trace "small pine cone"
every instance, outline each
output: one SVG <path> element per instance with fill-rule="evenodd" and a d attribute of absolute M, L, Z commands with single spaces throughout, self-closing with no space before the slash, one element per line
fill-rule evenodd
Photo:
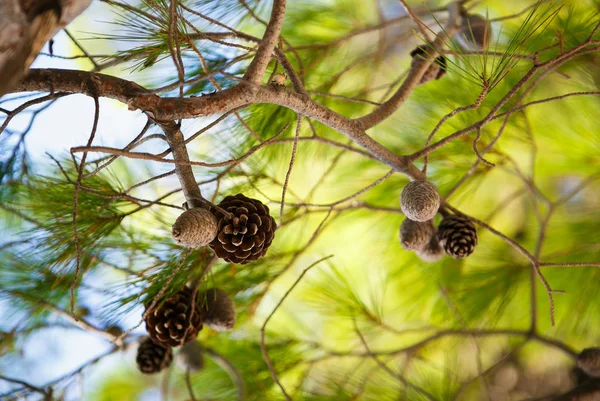
<path fill-rule="evenodd" d="M 447 60 L 445 56 L 438 56 L 425 72 L 420 80 L 419 84 L 424 84 L 432 80 L 440 79 L 446 74 L 447 64 Z M 415 68 L 418 64 L 423 62 L 423 58 L 427 53 L 427 47 L 422 45 L 413 50 L 410 54 L 412 58 L 411 64 L 411 68 Z"/>
<path fill-rule="evenodd" d="M 215 288 L 210 288 L 199 297 L 199 302 L 203 315 L 203 323 L 207 326 L 216 331 L 228 331 L 233 329 L 236 319 L 236 315 L 235 306 L 231 297 L 221 289 Z"/>
<path fill-rule="evenodd" d="M 185 368 L 191 370 L 189 371 L 196 372 L 202 370 L 204 366 L 203 349 L 201 345 L 196 341 L 192 341 L 182 347 L 180 352 L 178 356 L 178 360 L 182 362 Z"/>
<path fill-rule="evenodd" d="M 492 38 L 492 27 L 489 21 L 480 15 L 474 14 L 472 15 L 468 14 L 463 17 L 461 22 L 462 27 L 457 34 L 456 37 L 461 46 L 467 50 L 479 50 L 487 48 Z"/>
<path fill-rule="evenodd" d="M 589 381 L 591 379 L 590 378 L 583 370 L 578 367 L 574 367 L 570 372 L 570 376 L 576 386 L 579 386 Z"/>
<path fill-rule="evenodd" d="M 448 255 L 454 258 L 464 258 L 468 256 L 473 252 L 478 240 L 477 231 L 475 226 L 468 218 L 457 215 L 453 215 L 444 218 L 438 228 L 438 232 L 437 236 L 440 242 L 440 244 Z"/>
<path fill-rule="evenodd" d="M 441 259 L 444 255 L 444 249 L 440 245 L 436 235 L 434 234 L 430 239 L 426 247 L 419 251 L 417 251 L 417 254 L 421 260 L 428 262 L 435 262 Z"/>
<path fill-rule="evenodd" d="M 158 303 L 152 312 L 148 314 L 145 320 L 147 333 L 155 343 L 165 346 L 179 346 L 195 339 L 202 328 L 202 319 L 200 307 L 197 301 L 193 309 L 192 296 L 193 291 L 189 288 L 185 288 L 167 300 L 163 304 Z M 146 309 L 151 305 L 147 304 Z"/>
<path fill-rule="evenodd" d="M 258 200 L 249 198 L 240 193 L 236 195 L 225 197 L 218 207 L 230 213 L 227 215 L 215 207 L 213 211 L 218 220 L 218 236 L 209 244 L 217 256 L 229 262 L 243 264 L 256 260 L 264 256 L 273 239 L 276 226 L 275 220 L 270 216 L 268 207 Z"/>
<path fill-rule="evenodd" d="M 431 237 L 435 235 L 435 229 L 431 220 L 424 222 L 418 222 L 406 218 L 402 223 L 400 227 L 400 242 L 403 249 L 411 251 L 412 250 L 420 250 L 427 246 Z"/>
<path fill-rule="evenodd" d="M 587 374 L 588 376 L 596 378 L 600 378 L 600 348 L 587 348 L 580 353 L 577 358 L 577 366 Z"/>
<path fill-rule="evenodd" d="M 424 222 L 434 218 L 440 206 L 440 197 L 439 193 L 434 185 L 428 181 L 417 180 L 411 182 L 403 189 L 400 200 L 402 212 L 411 220 L 420 222 Z"/>
<path fill-rule="evenodd" d="M 121 327 L 117 325 L 115 325 L 107 328 L 106 331 L 107 332 L 112 335 L 112 336 L 117 337 L 121 336 L 123 333 L 123 331 Z"/>
<path fill-rule="evenodd" d="M 157 373 L 171 364 L 173 356 L 172 355 L 172 349 L 169 347 L 164 347 L 161 345 L 155 344 L 150 338 L 146 337 L 139 344 L 137 352 L 136 360 L 138 368 L 142 373 L 149 374 Z"/>
<path fill-rule="evenodd" d="M 217 234 L 217 227 L 218 225 L 216 217 L 208 210 L 203 208 L 193 208 L 183 212 L 177 219 L 172 228 L 172 234 L 174 239 L 180 244 L 189 248 L 195 248 L 207 245 L 214 240 Z"/>

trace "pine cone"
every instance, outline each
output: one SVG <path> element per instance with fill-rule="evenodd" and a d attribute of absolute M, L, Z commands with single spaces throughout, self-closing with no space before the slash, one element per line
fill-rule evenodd
<path fill-rule="evenodd" d="M 411 220 L 420 222 L 424 222 L 434 218 L 439 208 L 440 202 L 440 196 L 435 186 L 430 182 L 421 180 L 417 180 L 411 182 L 403 189 L 400 200 L 402 212 Z"/>
<path fill-rule="evenodd" d="M 447 64 L 447 60 L 445 56 L 438 56 L 425 72 L 420 80 L 419 84 L 424 84 L 430 81 L 442 78 L 446 73 Z M 428 47 L 423 45 L 413 50 L 410 54 L 412 58 L 411 64 L 411 68 L 415 68 L 417 64 L 421 63 L 423 62 L 423 58 L 428 52 Z M 429 49 L 429 51 L 433 51 L 433 49 Z"/>
<path fill-rule="evenodd" d="M 213 212 L 218 220 L 218 236 L 209 244 L 217 256 L 229 262 L 243 264 L 256 260 L 264 256 L 273 239 L 276 226 L 275 220 L 270 216 L 268 207 L 256 199 L 252 199 L 240 194 L 225 197 L 218 207 L 230 213 L 227 215 L 214 207 Z"/>
<path fill-rule="evenodd" d="M 580 353 L 577 358 L 577 366 L 587 374 L 588 376 L 596 378 L 600 378 L 600 348 L 587 348 Z"/>
<path fill-rule="evenodd" d="M 177 346 L 182 345 L 196 338 L 197 334 L 202 328 L 202 320 L 200 307 L 197 302 L 194 308 L 192 308 L 192 290 L 188 288 L 184 289 L 167 300 L 163 304 L 158 303 L 155 307 L 153 311 L 149 313 L 145 319 L 146 329 L 151 339 L 157 344 L 165 346 Z M 150 307 L 150 302 L 146 307 Z"/>
<path fill-rule="evenodd" d="M 468 256 L 473 252 L 478 240 L 477 231 L 475 226 L 468 218 L 457 215 L 453 215 L 444 218 L 438 228 L 437 236 L 440 242 L 440 244 L 448 255 L 454 258 L 464 258 Z"/>
<path fill-rule="evenodd" d="M 576 386 L 579 386 L 589 381 L 591 377 L 587 375 L 583 370 L 576 366 L 570 371 L 570 376 Z"/>
<path fill-rule="evenodd" d="M 492 37 L 492 27 L 489 21 L 481 15 L 473 14 L 468 14 L 463 16 L 461 23 L 462 27 L 457 34 L 456 37 L 461 46 L 467 50 L 472 50 L 474 51 L 484 49 L 486 48 Z"/>
<path fill-rule="evenodd" d="M 211 288 L 202 294 L 199 299 L 203 316 L 203 323 L 207 326 L 216 331 L 228 331 L 233 329 L 236 319 L 236 315 L 235 306 L 230 296 L 222 290 L 217 288 Z"/>
<path fill-rule="evenodd" d="M 195 248 L 207 245 L 215 239 L 217 232 L 217 219 L 209 210 L 202 208 L 192 208 L 182 213 L 175 222 L 172 228 L 172 234 L 174 239 L 179 243 L 188 248 Z"/>
<path fill-rule="evenodd" d="M 421 222 L 414 221 L 406 218 L 400 226 L 400 241 L 404 250 L 420 250 L 427 246 L 431 237 L 435 235 L 435 229 L 431 221 Z"/>
<path fill-rule="evenodd" d="M 441 259 L 444 255 L 444 250 L 440 245 L 436 235 L 434 234 L 430 239 L 426 247 L 421 250 L 417 251 L 417 254 L 421 260 L 428 262 L 435 262 Z"/>
<path fill-rule="evenodd" d="M 155 344 L 150 338 L 146 337 L 139 344 L 137 352 L 136 361 L 139 369 L 142 373 L 149 374 L 157 373 L 171 364 L 172 360 L 172 349 L 169 347 L 164 347 L 161 345 Z"/>

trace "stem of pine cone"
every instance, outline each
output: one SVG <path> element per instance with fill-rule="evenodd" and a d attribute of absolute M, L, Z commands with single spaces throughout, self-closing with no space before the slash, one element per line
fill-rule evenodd
<path fill-rule="evenodd" d="M 185 199 L 189 208 L 206 206 L 203 198 L 199 187 L 194 176 L 192 168 L 188 163 L 176 163 L 175 168 L 177 176 L 180 182 Z M 189 157 L 182 132 L 179 125 L 172 121 L 159 124 L 165 134 L 173 156 L 173 159 L 177 162 L 190 162 Z"/>
<path fill-rule="evenodd" d="M 451 214 L 446 207 L 445 207 L 443 203 L 438 210 L 438 214 L 439 213 L 444 217 L 446 217 L 450 215 Z"/>

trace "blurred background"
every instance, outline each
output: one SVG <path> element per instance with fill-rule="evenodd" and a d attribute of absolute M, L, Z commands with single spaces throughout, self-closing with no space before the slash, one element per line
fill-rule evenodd
<path fill-rule="evenodd" d="M 247 266 L 218 262 L 200 286 L 224 288 L 234 299 L 239 320 L 231 333 L 201 330 L 194 353 L 203 355 L 204 367 L 194 372 L 180 356 L 170 368 L 156 375 L 143 375 L 136 368 L 136 347 L 145 330 L 140 324 L 144 300 L 151 299 L 163 285 L 180 288 L 210 260 L 207 250 L 196 250 L 183 262 L 182 249 L 171 239 L 171 227 L 184 200 L 170 164 L 120 157 L 84 182 L 102 192 L 82 191 L 78 219 L 82 245 L 82 276 L 77 286 L 76 313 L 94 328 L 84 327 L 69 316 L 69 290 L 75 271 L 72 218 L 73 198 L 71 147 L 86 145 L 95 115 L 92 98 L 75 94 L 35 104 L 9 120 L 0 113 L 0 124 L 7 123 L 0 137 L 0 338 L 0 377 L 0 393 L 6 399 L 124 400 L 284 400 L 260 351 L 260 330 L 269 315 L 306 268 L 314 264 L 273 315 L 265 331 L 269 355 L 283 386 L 294 400 L 504 400 L 551 399 L 590 379 L 575 368 L 574 354 L 600 344 L 600 114 L 598 49 L 555 67 L 526 92 L 521 104 L 571 93 L 586 94 L 545 101 L 484 125 L 478 147 L 482 151 L 501 132 L 500 140 L 483 156 L 495 166 L 479 162 L 473 150 L 474 133 L 453 141 L 429 155 L 428 178 L 453 207 L 488 224 L 547 264 L 580 263 L 584 266 L 547 266 L 541 272 L 555 292 L 553 313 L 546 290 L 532 272 L 531 264 L 515 246 L 479 226 L 479 245 L 468 259 L 426 262 L 401 247 L 397 234 L 403 219 L 398 198 L 408 179 L 398 173 L 384 178 L 390 168 L 366 155 L 338 132 L 304 118 L 286 193 L 283 221 L 279 221 L 283 188 L 293 151 L 296 113 L 274 105 L 252 105 L 230 114 L 182 121 L 185 138 L 218 121 L 188 145 L 191 160 L 217 162 L 242 156 L 290 123 L 280 138 L 239 163 L 223 167 L 193 167 L 205 198 L 218 202 L 227 195 L 242 193 L 267 203 L 280 228 L 266 257 Z M 490 20 L 493 34 L 487 50 L 470 52 L 456 43 L 447 47 L 448 71 L 445 77 L 419 86 L 398 112 L 368 133 L 397 154 L 411 154 L 424 148 L 427 136 L 448 112 L 476 101 L 485 82 L 493 84 L 479 108 L 452 116 L 435 134 L 434 142 L 484 118 L 530 69 L 535 52 L 543 62 L 584 41 L 600 21 L 598 1 L 466 1 L 468 12 Z M 389 0 L 298 1 L 288 3 L 281 44 L 313 99 L 347 117 L 363 116 L 397 89 L 411 64 L 410 52 L 424 40 L 400 2 Z M 31 67 L 93 70 L 131 80 L 164 96 L 179 96 L 178 77 L 169 53 L 163 18 L 170 2 L 156 1 L 97 1 L 53 40 L 52 56 L 47 45 Z M 198 52 L 222 89 L 235 85 L 248 63 L 248 43 L 232 37 L 228 42 L 246 45 L 239 48 L 201 39 L 191 26 L 204 33 L 224 30 L 215 21 L 260 38 L 270 14 L 271 1 L 191 1 L 181 1 L 182 32 L 192 38 L 182 51 L 186 77 L 185 96 L 196 96 L 216 90 L 204 71 Z M 146 127 L 146 115 L 114 100 L 100 99 L 99 123 L 93 145 L 123 149 Z M 433 31 L 440 32 L 448 16 L 444 1 L 407 2 Z M 168 148 L 153 125 L 135 152 L 159 153 Z M 11 111 L 38 94 L 14 93 L 0 99 L 1 109 Z M 104 153 L 91 152 L 86 167 L 91 171 L 106 161 Z M 110 342 L 110 336 L 135 327 L 120 349 Z M 152 200 L 137 203 L 121 195 L 125 192 L 137 199 Z M 517 107 L 516 98 L 497 113 Z M 282 67 L 271 62 L 268 72 L 280 72 Z M 51 397 L 36 390 L 53 388 Z M 533 312 L 535 336 L 525 334 L 531 329 Z"/>

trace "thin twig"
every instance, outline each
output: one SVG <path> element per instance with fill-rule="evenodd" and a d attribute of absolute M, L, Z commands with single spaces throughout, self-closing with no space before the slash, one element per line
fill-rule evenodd
<path fill-rule="evenodd" d="M 333 254 L 320 259 L 309 266 L 302 272 L 293 284 L 287 291 L 270 314 L 264 322 L 261 328 L 261 351 L 274 381 L 280 388 L 286 400 L 290 401 L 293 399 L 288 394 L 278 378 L 277 373 L 271 360 L 268 354 L 265 342 L 265 335 L 266 325 L 287 297 L 310 269 L 322 262 L 334 256 Z"/>
<path fill-rule="evenodd" d="M 185 381 L 188 392 L 192 401 L 196 401 L 190 378 L 190 370 L 191 369 L 187 368 L 184 377 Z"/>
<path fill-rule="evenodd" d="M 99 67 L 95 60 L 94 61 L 94 57 L 89 54 L 85 49 L 70 32 L 67 28 L 63 29 L 65 33 L 83 54 L 93 65 L 95 70 Z"/>
<path fill-rule="evenodd" d="M 371 357 L 382 369 L 392 377 L 400 381 L 405 386 L 410 388 L 419 393 L 424 395 L 428 399 L 432 401 L 436 401 L 435 397 L 420 387 L 415 385 L 402 376 L 392 371 L 385 363 L 381 362 L 377 356 L 370 349 L 364 337 L 358 328 L 357 324 L 356 319 L 353 319 L 355 327 L 355 330 L 367 352 L 367 355 Z"/>
<path fill-rule="evenodd" d="M 600 262 L 566 262 L 564 263 L 539 263 L 540 268 L 541 267 L 600 267 Z"/>
<path fill-rule="evenodd" d="M 17 379 L 11 378 L 6 376 L 0 375 L 0 380 L 3 380 L 11 383 L 18 384 L 33 391 L 40 393 L 46 396 L 48 396 L 48 391 L 42 388 L 33 385 L 27 382 Z"/>
<path fill-rule="evenodd" d="M 430 41 L 429 34 L 430 32 L 435 35 L 437 34 L 433 31 L 424 23 L 421 20 L 413 11 L 411 7 L 409 6 L 405 0 L 398 0 L 405 11 L 415 23 L 426 41 L 428 42 Z"/>
<path fill-rule="evenodd" d="M 281 226 L 283 221 L 283 215 L 285 202 L 285 198 L 286 192 L 291 174 L 294 164 L 296 156 L 297 147 L 299 135 L 301 128 L 302 119 L 302 115 L 298 113 L 297 119 L 297 123 L 293 145 L 292 150 L 291 158 L 285 180 L 282 190 L 282 194 L 280 211 L 279 222 L 279 226 Z"/>
<path fill-rule="evenodd" d="M 79 275 L 81 266 L 81 252 L 77 227 L 78 204 L 79 200 L 79 190 L 80 190 L 87 152 L 84 152 L 78 167 L 78 174 L 74 189 L 73 212 L 72 222 L 76 257 L 76 267 L 73 280 L 70 289 L 70 301 L 71 313 L 76 321 L 78 319 L 74 312 L 75 298 L 75 289 Z M 99 120 L 100 109 L 98 97 L 93 97 L 95 110 L 91 134 L 90 135 L 86 146 L 90 147 L 95 136 Z"/>

